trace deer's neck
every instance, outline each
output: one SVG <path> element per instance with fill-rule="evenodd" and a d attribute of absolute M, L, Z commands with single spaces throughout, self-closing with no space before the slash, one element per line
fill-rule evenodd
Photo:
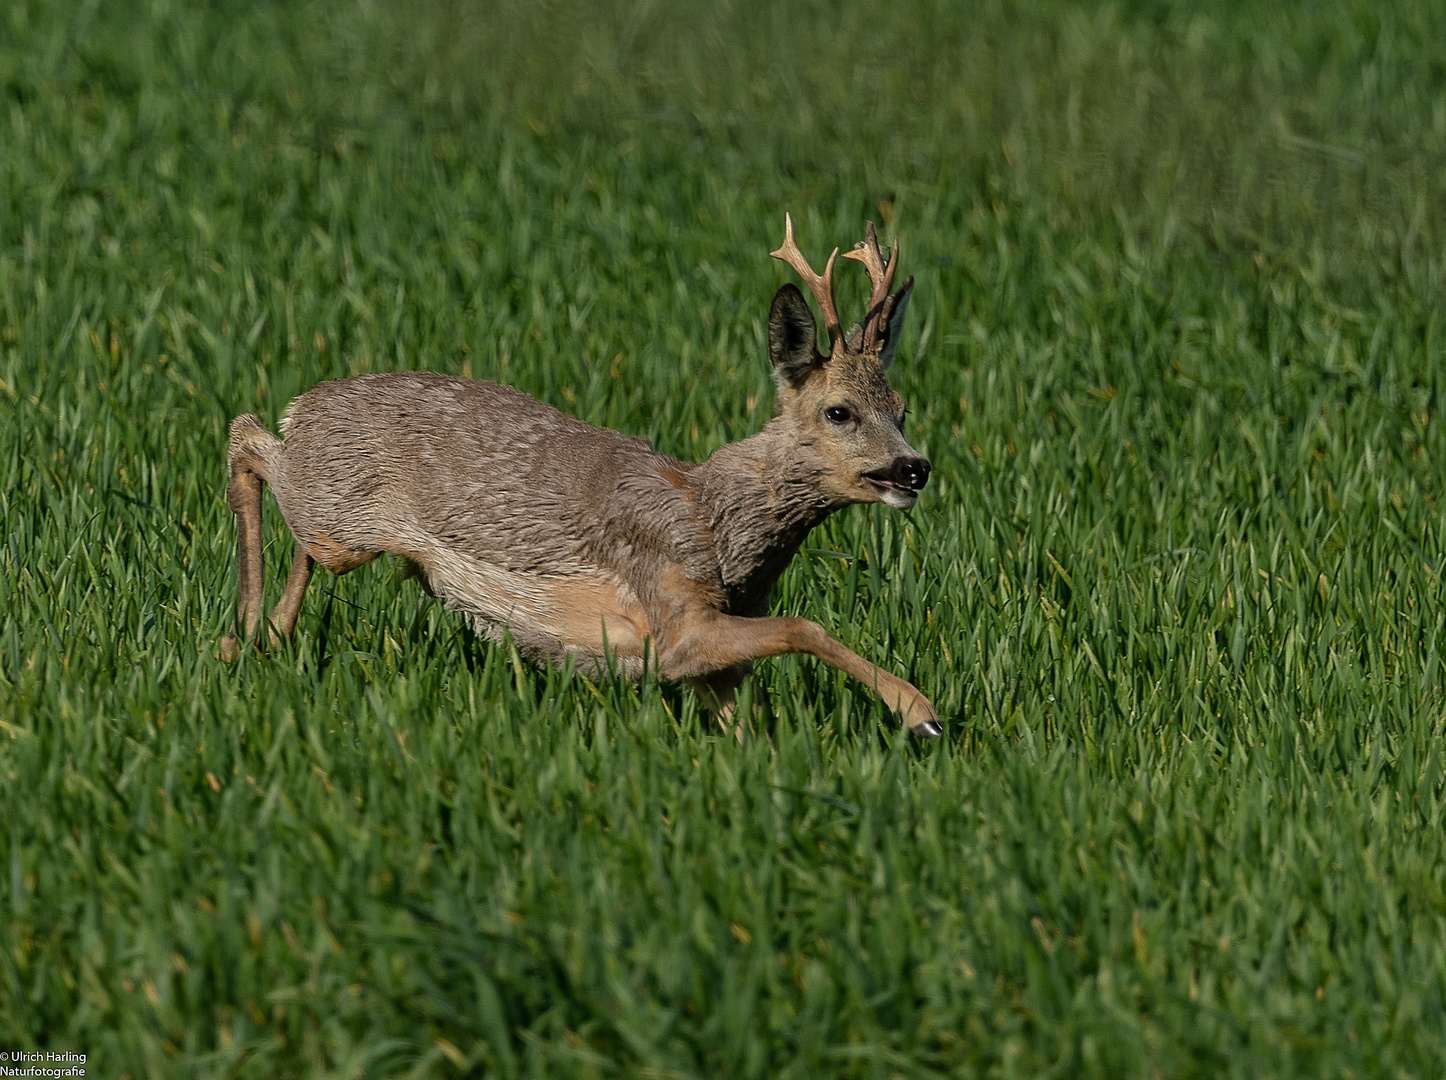
<path fill-rule="evenodd" d="M 734 598 L 735 612 L 766 605 L 771 587 L 810 531 L 843 503 L 823 488 L 826 466 L 799 437 L 785 418 L 776 418 L 758 434 L 722 448 L 692 472 L 689 478 L 712 534 L 722 581 Z"/>

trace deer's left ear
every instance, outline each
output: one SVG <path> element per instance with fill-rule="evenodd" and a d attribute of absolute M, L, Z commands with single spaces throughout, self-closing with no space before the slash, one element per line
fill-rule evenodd
<path fill-rule="evenodd" d="M 906 312 L 914 284 L 912 275 L 905 282 L 902 288 L 889 299 L 889 310 L 886 317 L 884 338 L 879 355 L 880 364 L 886 370 L 894 360 L 901 341 Z"/>
<path fill-rule="evenodd" d="M 770 310 L 768 332 L 769 350 L 776 378 L 781 386 L 797 386 L 828 358 L 819 355 L 816 348 L 816 326 L 812 312 L 798 289 L 790 283 L 782 286 L 775 295 Z"/>

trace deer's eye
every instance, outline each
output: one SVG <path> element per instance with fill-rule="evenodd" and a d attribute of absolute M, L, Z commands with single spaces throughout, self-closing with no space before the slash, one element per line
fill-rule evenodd
<path fill-rule="evenodd" d="M 849 408 L 841 406 L 833 406 L 825 409 L 824 414 L 827 420 L 834 424 L 841 425 L 849 422 L 855 417 Z"/>

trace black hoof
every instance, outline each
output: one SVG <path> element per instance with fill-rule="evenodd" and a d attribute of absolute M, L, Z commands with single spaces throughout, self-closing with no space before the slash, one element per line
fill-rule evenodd
<path fill-rule="evenodd" d="M 919 724 L 911 729 L 915 735 L 924 738 L 939 738 L 943 733 L 943 727 L 936 721 L 930 720 Z"/>

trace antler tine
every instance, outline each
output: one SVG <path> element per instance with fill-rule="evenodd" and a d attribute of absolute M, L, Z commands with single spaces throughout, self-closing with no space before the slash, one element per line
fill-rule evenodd
<path fill-rule="evenodd" d="M 807 260 L 795 243 L 791 215 L 786 212 L 785 221 L 785 241 L 778 250 L 771 252 L 772 257 L 782 260 L 791 266 L 809 288 L 822 311 L 831 347 L 843 338 L 843 334 L 833 297 L 833 271 L 836 257 L 839 253 L 836 247 L 830 256 L 822 277 L 815 273 Z"/>
<path fill-rule="evenodd" d="M 886 258 L 879 247 L 873 223 L 869 221 L 866 226 L 866 240 L 856 244 L 853 250 L 845 253 L 843 257 L 864 263 L 871 279 L 871 295 L 867 310 L 871 315 L 889 294 L 898 264 L 899 245 L 897 241 L 890 256 Z"/>

